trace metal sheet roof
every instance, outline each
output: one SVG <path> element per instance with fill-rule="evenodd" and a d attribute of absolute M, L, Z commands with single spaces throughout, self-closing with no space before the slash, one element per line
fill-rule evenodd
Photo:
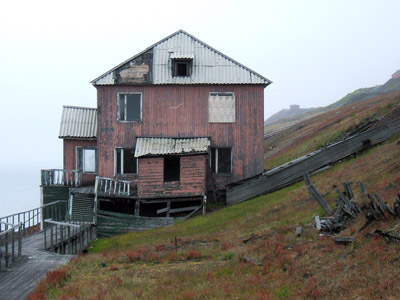
<path fill-rule="evenodd" d="M 149 155 L 161 155 L 182 154 L 205 153 L 207 152 L 210 145 L 210 140 L 208 137 L 192 138 L 167 138 L 145 137 L 138 137 L 135 150 L 135 157 L 139 157 Z"/>
<path fill-rule="evenodd" d="M 63 109 L 60 127 L 59 138 L 97 138 L 97 109 L 95 108 L 82 107 L 70 106 L 63 106 Z"/>
<path fill-rule="evenodd" d="M 172 52 L 170 56 L 171 59 L 192 59 L 194 58 L 194 54 L 193 53 L 189 53 L 181 52 L 175 51 L 177 52 Z"/>
<path fill-rule="evenodd" d="M 111 85 L 115 84 L 116 73 L 118 68 L 139 57 L 147 51 L 152 50 L 153 54 L 152 79 L 154 84 L 255 84 L 259 84 L 268 85 L 272 82 L 268 79 L 227 56 L 196 38 L 183 30 L 180 30 L 167 37 L 100 76 L 91 82 L 94 85 Z M 171 58 L 189 59 L 193 60 L 191 76 L 185 77 L 176 77 L 172 76 L 171 67 Z"/>

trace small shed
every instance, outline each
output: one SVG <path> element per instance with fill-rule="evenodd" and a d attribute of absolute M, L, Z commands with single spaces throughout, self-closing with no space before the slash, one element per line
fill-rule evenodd
<path fill-rule="evenodd" d="M 210 140 L 208 137 L 190 138 L 171 138 L 149 137 L 138 137 L 135 152 L 135 156 L 138 160 L 138 197 L 142 199 L 149 198 L 183 197 L 197 196 L 206 194 L 206 182 L 208 149 L 210 145 Z"/>

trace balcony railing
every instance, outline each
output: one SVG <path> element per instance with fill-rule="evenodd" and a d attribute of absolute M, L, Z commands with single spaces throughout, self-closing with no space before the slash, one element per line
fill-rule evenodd
<path fill-rule="evenodd" d="M 82 174 L 80 171 L 74 170 L 52 169 L 46 170 L 41 170 L 41 182 L 42 186 L 82 186 Z"/>
<path fill-rule="evenodd" d="M 97 176 L 96 178 L 95 187 L 95 192 L 97 193 L 118 196 L 127 196 L 131 195 L 131 189 L 137 182 L 137 180 L 130 181 L 110 178 Z"/>

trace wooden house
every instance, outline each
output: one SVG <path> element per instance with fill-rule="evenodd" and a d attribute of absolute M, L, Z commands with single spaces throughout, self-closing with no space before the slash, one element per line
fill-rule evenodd
<path fill-rule="evenodd" d="M 64 169 L 79 171 L 81 184 L 94 183 L 94 176 L 98 176 L 94 188 L 76 188 L 71 194 L 95 195 L 94 207 L 95 215 L 100 215 L 105 212 L 152 217 L 169 217 L 191 212 L 202 207 L 208 190 L 214 191 L 216 196 L 228 184 L 259 175 L 263 172 L 263 143 L 264 89 L 271 81 L 218 51 L 184 31 L 179 30 L 103 74 L 91 82 L 97 90 L 97 108 L 64 107 L 60 136 L 64 141 Z"/>

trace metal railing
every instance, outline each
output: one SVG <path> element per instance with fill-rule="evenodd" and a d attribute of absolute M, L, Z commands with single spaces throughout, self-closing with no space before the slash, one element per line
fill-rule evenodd
<path fill-rule="evenodd" d="M 51 219 L 47 219 L 43 221 L 45 224 L 43 234 L 44 232 L 44 241 L 45 249 L 53 251 L 60 254 L 74 254 L 81 253 L 95 237 L 95 233 L 94 228 L 91 223 L 76 223 L 58 222 Z"/>
<path fill-rule="evenodd" d="M 9 229 L 9 225 L 5 224 L 21 224 L 21 233 L 23 237 L 27 236 L 40 230 L 42 219 L 51 218 L 58 221 L 63 221 L 67 219 L 67 201 L 63 200 L 60 200 L 44 205 L 43 206 L 22 212 L 10 215 L 4 217 L 0 217 L 0 233 L 1 233 Z"/>
<path fill-rule="evenodd" d="M 22 234 L 21 229 L 23 224 L 21 223 L 17 224 L 13 224 L 0 221 L 0 224 L 6 228 L 5 230 L 0 233 L 0 271 L 9 268 L 10 265 L 15 262 L 16 258 L 21 256 L 22 250 Z"/>
<path fill-rule="evenodd" d="M 62 186 L 81 186 L 82 182 L 82 172 L 75 170 L 53 169 L 49 169 L 45 170 L 41 170 L 41 185 L 46 186 L 55 186 L 53 185 Z"/>
<path fill-rule="evenodd" d="M 104 177 L 97 176 L 96 178 L 95 187 L 95 193 L 99 192 L 102 193 L 110 195 L 122 196 L 126 196 L 131 195 L 131 184 L 135 184 L 138 180 L 132 180 L 132 181 L 116 179 Z"/>

